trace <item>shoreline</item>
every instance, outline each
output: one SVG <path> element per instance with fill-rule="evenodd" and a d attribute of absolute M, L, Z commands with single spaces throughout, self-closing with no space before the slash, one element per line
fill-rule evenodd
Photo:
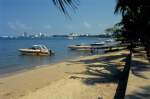
<path fill-rule="evenodd" d="M 121 52 L 106 53 L 97 55 L 85 56 L 81 56 L 76 58 L 61 62 L 51 65 L 47 65 L 43 67 L 39 67 L 19 73 L 12 75 L 6 77 L 0 78 L 0 98 L 5 99 L 20 99 L 21 97 L 26 97 L 24 98 L 22 99 L 37 99 L 35 98 L 25 98 L 27 97 L 31 97 L 27 95 L 33 94 L 39 91 L 41 94 L 41 90 L 50 90 L 50 94 L 54 97 L 50 99 L 58 99 L 55 97 L 59 96 L 62 97 L 62 94 L 60 90 L 59 92 L 59 87 L 56 86 L 60 86 L 67 96 L 69 96 L 73 98 L 70 99 L 75 99 L 74 97 L 78 96 L 76 99 L 84 99 L 83 98 L 83 97 L 87 99 L 92 99 L 86 96 L 89 94 L 86 94 L 81 98 L 79 92 L 83 92 L 86 90 L 94 90 L 90 93 L 88 93 L 94 98 L 93 94 L 96 93 L 95 97 L 99 97 L 99 93 L 102 89 L 102 96 L 107 98 L 103 98 L 105 99 L 110 99 L 111 96 L 112 98 L 114 94 L 117 87 L 117 83 L 113 83 L 115 82 L 110 80 L 112 80 L 112 75 L 109 77 L 103 78 L 103 77 L 108 76 L 110 71 L 106 69 L 107 70 L 103 69 L 106 67 L 101 67 L 101 65 L 107 64 L 101 60 L 107 60 L 106 56 L 107 57 L 113 56 L 111 57 L 113 57 L 122 53 L 124 53 L 124 51 L 119 51 Z M 114 73 L 116 72 L 116 68 L 121 68 L 114 66 L 110 66 L 111 72 Z M 118 60 L 113 60 L 109 63 L 114 63 L 121 64 L 117 62 L 121 59 L 116 59 Z M 99 74 L 101 75 L 94 74 L 98 72 L 97 71 L 104 73 L 107 73 L 104 75 Z M 108 94 L 104 93 L 106 90 L 106 92 L 110 90 L 111 89 L 112 89 Z M 106 83 L 96 82 L 100 80 L 100 81 L 105 82 L 106 80 Z M 79 90 L 81 86 L 85 90 Z M 89 84 L 93 84 L 91 83 L 96 83 L 90 87 Z M 78 88 L 72 87 L 75 85 L 77 87 L 78 85 Z M 69 89 L 71 93 L 67 93 Z M 53 91 L 57 91 L 54 95 Z M 66 99 L 65 95 L 62 99 Z M 50 88 L 55 88 L 55 90 L 54 90 Z M 93 67 L 89 66 L 91 65 L 95 67 Z M 100 67 L 96 67 L 99 65 Z M 99 77 L 100 77 L 100 78 L 96 78 Z M 94 79 L 96 80 L 91 80 Z M 107 82 L 108 79 L 108 84 Z M 77 94 L 72 94 L 75 93 Z"/>
<path fill-rule="evenodd" d="M 80 58 L 85 57 L 91 56 L 92 55 L 89 55 L 85 56 L 79 56 L 69 59 L 64 59 L 58 62 L 53 62 L 48 64 L 38 65 L 33 66 L 30 68 L 25 68 L 20 70 L 12 71 L 8 73 L 8 72 L 0 74 L 0 79 L 3 78 L 15 75 L 26 72 L 33 70 L 35 70 L 40 68 L 49 67 L 49 65 L 54 65 L 58 64 L 69 61 L 74 60 L 76 60 Z"/>

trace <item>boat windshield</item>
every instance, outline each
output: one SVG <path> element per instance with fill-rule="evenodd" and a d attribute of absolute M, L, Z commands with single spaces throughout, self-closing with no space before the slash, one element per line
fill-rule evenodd
<path fill-rule="evenodd" d="M 36 50 L 37 49 L 41 49 L 41 47 L 39 46 L 33 46 L 30 48 Z"/>
<path fill-rule="evenodd" d="M 48 48 L 44 45 L 40 46 L 43 48 L 41 49 L 46 49 Z"/>
<path fill-rule="evenodd" d="M 36 49 L 43 50 L 41 49 L 46 49 L 48 48 L 44 45 L 34 45 L 29 49 L 31 49 L 38 50 Z"/>

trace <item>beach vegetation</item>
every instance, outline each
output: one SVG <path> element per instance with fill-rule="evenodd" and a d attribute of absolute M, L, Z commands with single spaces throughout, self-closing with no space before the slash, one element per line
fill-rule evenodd
<path fill-rule="evenodd" d="M 122 35 L 122 24 L 118 23 L 116 24 L 112 27 L 106 28 L 105 31 L 106 34 L 111 35 L 111 37 L 115 39 L 117 41 L 123 41 L 127 39 Z"/>

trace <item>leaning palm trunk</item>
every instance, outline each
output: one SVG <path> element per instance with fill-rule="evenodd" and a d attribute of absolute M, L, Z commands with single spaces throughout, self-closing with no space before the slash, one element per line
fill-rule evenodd
<path fill-rule="evenodd" d="M 133 51 L 132 50 L 133 46 L 132 48 L 133 44 L 131 43 L 132 44 L 128 47 L 130 51 L 129 55 L 126 57 L 126 62 L 123 70 L 120 76 L 119 75 L 119 80 L 117 89 L 115 94 L 114 99 L 124 99 L 125 97 L 127 87 L 129 75 L 131 66 L 132 57 L 132 53 Z"/>
<path fill-rule="evenodd" d="M 141 43 L 142 41 L 144 48 L 145 46 L 144 50 L 146 51 L 146 54 L 149 60 L 150 60 L 150 43 L 149 36 L 145 35 L 144 35 L 141 40 Z"/>
<path fill-rule="evenodd" d="M 144 46 L 145 44 L 145 50 L 148 58 L 150 61 L 150 41 L 149 41 L 145 42 Z"/>

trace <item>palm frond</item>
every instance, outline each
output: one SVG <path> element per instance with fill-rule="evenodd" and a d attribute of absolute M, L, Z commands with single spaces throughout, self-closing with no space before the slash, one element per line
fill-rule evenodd
<path fill-rule="evenodd" d="M 52 0 L 55 6 L 61 10 L 66 16 L 68 13 L 67 7 L 69 7 L 73 9 L 73 10 L 77 9 L 78 5 L 79 5 L 79 1 L 77 0 Z"/>
<path fill-rule="evenodd" d="M 119 13 L 125 13 L 125 12 L 127 5 L 127 0 L 116 0 L 116 5 L 114 13 L 116 14 Z"/>

